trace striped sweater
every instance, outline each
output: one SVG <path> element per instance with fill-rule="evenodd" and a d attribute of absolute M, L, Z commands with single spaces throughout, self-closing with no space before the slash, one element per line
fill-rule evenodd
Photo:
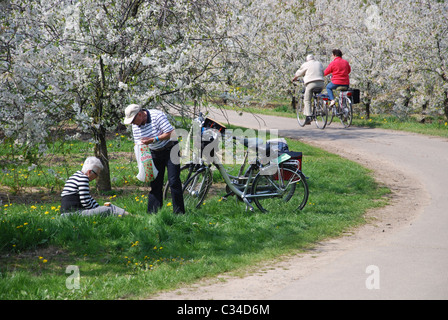
<path fill-rule="evenodd" d="M 152 138 L 160 135 L 166 133 L 173 131 L 174 129 L 168 120 L 166 114 L 161 111 L 153 109 L 148 110 L 144 109 L 149 113 L 148 119 L 146 123 L 140 126 L 132 124 L 132 128 L 134 141 L 135 144 L 141 144 L 141 138 L 146 137 Z M 165 140 L 163 141 L 159 141 L 149 145 L 150 150 L 156 150 L 165 147 L 169 140 Z"/>
<path fill-rule="evenodd" d="M 65 212 L 70 211 L 81 209 L 82 210 L 95 208 L 100 205 L 91 197 L 90 193 L 89 182 L 89 178 L 81 171 L 77 171 L 66 181 L 65 185 L 61 194 L 62 199 L 61 208 L 61 212 Z"/>

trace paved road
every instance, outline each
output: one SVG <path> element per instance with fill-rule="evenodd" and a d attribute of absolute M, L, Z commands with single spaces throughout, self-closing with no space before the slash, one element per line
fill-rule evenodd
<path fill-rule="evenodd" d="M 274 283 L 262 298 L 271 299 L 448 299 L 448 140 L 418 135 L 377 129 L 357 128 L 344 129 L 335 123 L 323 130 L 316 129 L 314 124 L 301 129 L 297 124 L 296 120 L 269 116 L 254 116 L 246 113 L 242 117 L 232 111 L 223 112 L 214 110 L 210 112 L 209 116 L 219 121 L 256 129 L 278 129 L 281 136 L 291 137 L 302 140 L 355 160 L 377 171 L 387 185 L 397 186 L 397 193 L 411 198 L 391 210 L 390 215 L 401 215 L 408 212 L 413 215 L 413 219 L 404 217 L 402 227 L 389 229 L 380 236 L 372 236 L 341 252 L 304 275 L 276 287 Z M 413 191 L 417 193 L 413 196 L 409 196 Z M 412 202 L 414 196 L 416 204 Z"/>

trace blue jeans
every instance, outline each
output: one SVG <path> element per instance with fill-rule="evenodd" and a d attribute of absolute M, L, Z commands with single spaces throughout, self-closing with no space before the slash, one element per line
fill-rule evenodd
<path fill-rule="evenodd" d="M 349 87 L 349 85 L 337 84 L 335 84 L 331 82 L 329 83 L 328 83 L 326 87 L 328 96 L 331 101 L 335 99 L 334 97 L 333 90 L 343 86 Z"/>

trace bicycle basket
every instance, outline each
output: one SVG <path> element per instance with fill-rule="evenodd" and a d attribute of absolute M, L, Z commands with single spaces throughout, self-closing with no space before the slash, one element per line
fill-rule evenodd
<path fill-rule="evenodd" d="M 291 158 L 283 162 L 279 165 L 279 171 L 284 181 L 285 180 L 290 180 L 293 173 L 290 171 L 283 170 L 285 169 L 283 168 L 287 168 L 295 172 L 297 170 L 301 171 L 302 167 L 302 156 L 303 158 L 302 152 L 286 152 Z M 278 180 L 279 179 L 278 174 L 277 172 L 274 176 L 274 180 Z M 295 182 L 297 181 L 292 181 Z"/>
<path fill-rule="evenodd" d="M 218 140 L 219 135 L 223 136 L 225 133 L 226 127 L 218 122 L 210 118 L 205 118 L 205 119 L 202 125 L 201 132 L 201 150 L 202 152 L 206 151 L 207 154 L 202 153 L 202 155 L 207 157 L 209 156 L 213 157 L 216 151 L 217 145 L 208 147 L 207 146 L 214 142 L 219 144 L 219 138 Z"/>
<path fill-rule="evenodd" d="M 214 129 L 221 133 L 222 136 L 225 133 L 226 127 L 220 123 L 212 119 L 207 117 L 204 121 L 202 125 L 203 129 L 204 128 Z"/>

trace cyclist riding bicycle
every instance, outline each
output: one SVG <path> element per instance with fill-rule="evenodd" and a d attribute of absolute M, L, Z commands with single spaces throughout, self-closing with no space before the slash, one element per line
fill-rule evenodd
<path fill-rule="evenodd" d="M 325 87 L 324 78 L 324 69 L 322 63 L 314 59 L 314 56 L 311 54 L 307 56 L 306 61 L 296 72 L 292 82 L 296 81 L 299 77 L 304 76 L 304 83 L 306 87 L 304 97 L 304 114 L 306 118 L 305 124 L 310 124 L 312 120 L 311 117 L 312 114 L 311 107 L 312 90 L 321 90 Z"/>
<path fill-rule="evenodd" d="M 329 98 L 331 100 L 330 107 L 335 104 L 335 100 L 333 90 L 339 87 L 344 86 L 348 87 L 350 82 L 349 77 L 351 70 L 350 64 L 346 60 L 342 59 L 342 52 L 338 49 L 334 49 L 332 52 L 332 61 L 324 71 L 324 76 L 332 74 L 331 80 L 326 87 Z"/>

